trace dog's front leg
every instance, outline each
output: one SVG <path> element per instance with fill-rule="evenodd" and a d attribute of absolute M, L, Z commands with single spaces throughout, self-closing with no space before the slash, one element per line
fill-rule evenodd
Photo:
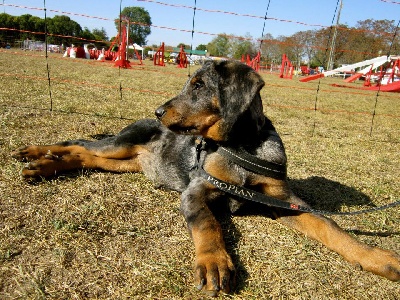
<path fill-rule="evenodd" d="M 387 278 L 393 281 L 400 281 L 400 256 L 394 252 L 374 247 L 369 246 L 355 239 L 337 225 L 334 221 L 323 216 L 309 213 L 287 214 L 282 210 L 280 217 L 278 213 L 278 220 L 284 224 L 296 229 L 303 233 L 307 236 L 321 242 L 330 249 L 340 254 L 348 261 L 353 264 L 361 267 L 362 269 Z M 292 203 L 303 203 L 300 199 L 293 195 L 289 198 Z"/>
<path fill-rule="evenodd" d="M 215 197 L 217 192 L 215 188 L 200 178 L 193 179 L 188 187 L 182 194 L 181 210 L 185 218 L 194 243 L 196 256 L 195 265 L 195 283 L 198 289 L 203 291 L 212 296 L 216 296 L 219 291 L 229 293 L 234 281 L 234 267 L 231 259 L 226 250 L 221 227 L 207 205 L 207 200 Z"/>

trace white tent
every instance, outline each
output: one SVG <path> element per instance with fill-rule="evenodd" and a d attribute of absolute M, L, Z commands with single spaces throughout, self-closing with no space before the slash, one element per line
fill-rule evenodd
<path fill-rule="evenodd" d="M 128 48 L 129 49 L 135 49 L 137 51 L 141 51 L 141 56 L 143 60 L 144 53 L 143 50 L 144 52 L 144 48 L 140 46 L 135 43 L 133 45 L 129 45 Z"/>
<path fill-rule="evenodd" d="M 139 51 L 143 51 L 144 49 L 144 48 L 140 46 L 135 43 L 134 44 L 129 46 L 129 49 L 135 49 Z"/>

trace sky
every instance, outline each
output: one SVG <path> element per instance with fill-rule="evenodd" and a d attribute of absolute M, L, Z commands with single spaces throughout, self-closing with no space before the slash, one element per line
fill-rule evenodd
<path fill-rule="evenodd" d="M 267 18 L 272 18 L 265 21 L 264 33 L 270 33 L 275 38 L 281 35 L 288 36 L 300 31 L 319 29 L 323 26 L 329 26 L 336 23 L 337 14 L 336 7 L 340 0 L 288 0 L 284 1 L 280 0 L 196 0 L 196 10 L 194 21 L 194 32 L 192 40 L 193 15 L 195 0 L 124 0 L 120 1 L 112 0 L 88 0 L 82 1 L 68 0 L 0 0 L 0 11 L 15 16 L 30 14 L 44 18 L 44 12 L 43 8 L 45 3 L 47 17 L 68 13 L 69 17 L 80 24 L 82 28 L 87 27 L 91 30 L 95 28 L 104 28 L 109 37 L 117 36 L 117 32 L 113 20 L 119 16 L 121 2 L 122 8 L 129 6 L 141 6 L 149 12 L 153 25 L 151 34 L 147 37 L 148 45 L 160 45 L 163 41 L 167 45 L 175 46 L 182 43 L 195 47 L 200 44 L 207 44 L 220 33 L 242 36 L 250 35 L 254 38 L 259 38 L 263 32 L 264 18 L 267 12 Z M 342 0 L 343 5 L 340 16 L 340 23 L 355 27 L 357 21 L 369 19 L 379 20 L 383 19 L 394 20 L 396 25 L 400 19 L 400 0 Z"/>

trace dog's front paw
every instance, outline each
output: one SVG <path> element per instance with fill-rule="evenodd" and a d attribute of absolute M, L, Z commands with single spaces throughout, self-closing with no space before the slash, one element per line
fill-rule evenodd
<path fill-rule="evenodd" d="M 43 154 L 38 146 L 23 146 L 11 152 L 11 156 L 15 159 L 19 161 L 26 162 L 34 160 L 40 158 Z"/>
<path fill-rule="evenodd" d="M 36 160 L 32 161 L 26 164 L 21 173 L 24 178 L 30 180 L 35 178 L 44 177 L 48 177 L 56 175 L 56 171 L 57 169 L 55 166 L 55 162 L 56 162 L 54 158 L 49 158 L 45 157 L 47 158 L 43 158 Z"/>
<path fill-rule="evenodd" d="M 205 252 L 197 255 L 195 269 L 195 283 L 198 289 L 203 291 L 208 295 L 214 297 L 218 295 L 218 292 L 228 293 L 233 289 L 235 278 L 235 270 L 230 257 L 225 250 L 214 252 Z"/>

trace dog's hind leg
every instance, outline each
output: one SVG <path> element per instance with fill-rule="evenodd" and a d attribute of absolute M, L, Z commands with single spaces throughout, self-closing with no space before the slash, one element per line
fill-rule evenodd
<path fill-rule="evenodd" d="M 296 213 L 285 211 L 281 211 L 276 214 L 278 221 L 303 233 L 307 236 L 321 242 L 330 249 L 342 255 L 346 260 L 355 265 L 360 266 L 362 269 L 387 278 L 393 281 L 400 281 L 400 256 L 394 252 L 374 247 L 369 246 L 355 239 L 337 225 L 334 221 L 323 216 L 310 213 Z M 300 199 L 293 195 L 291 195 L 290 203 L 303 203 Z"/>

